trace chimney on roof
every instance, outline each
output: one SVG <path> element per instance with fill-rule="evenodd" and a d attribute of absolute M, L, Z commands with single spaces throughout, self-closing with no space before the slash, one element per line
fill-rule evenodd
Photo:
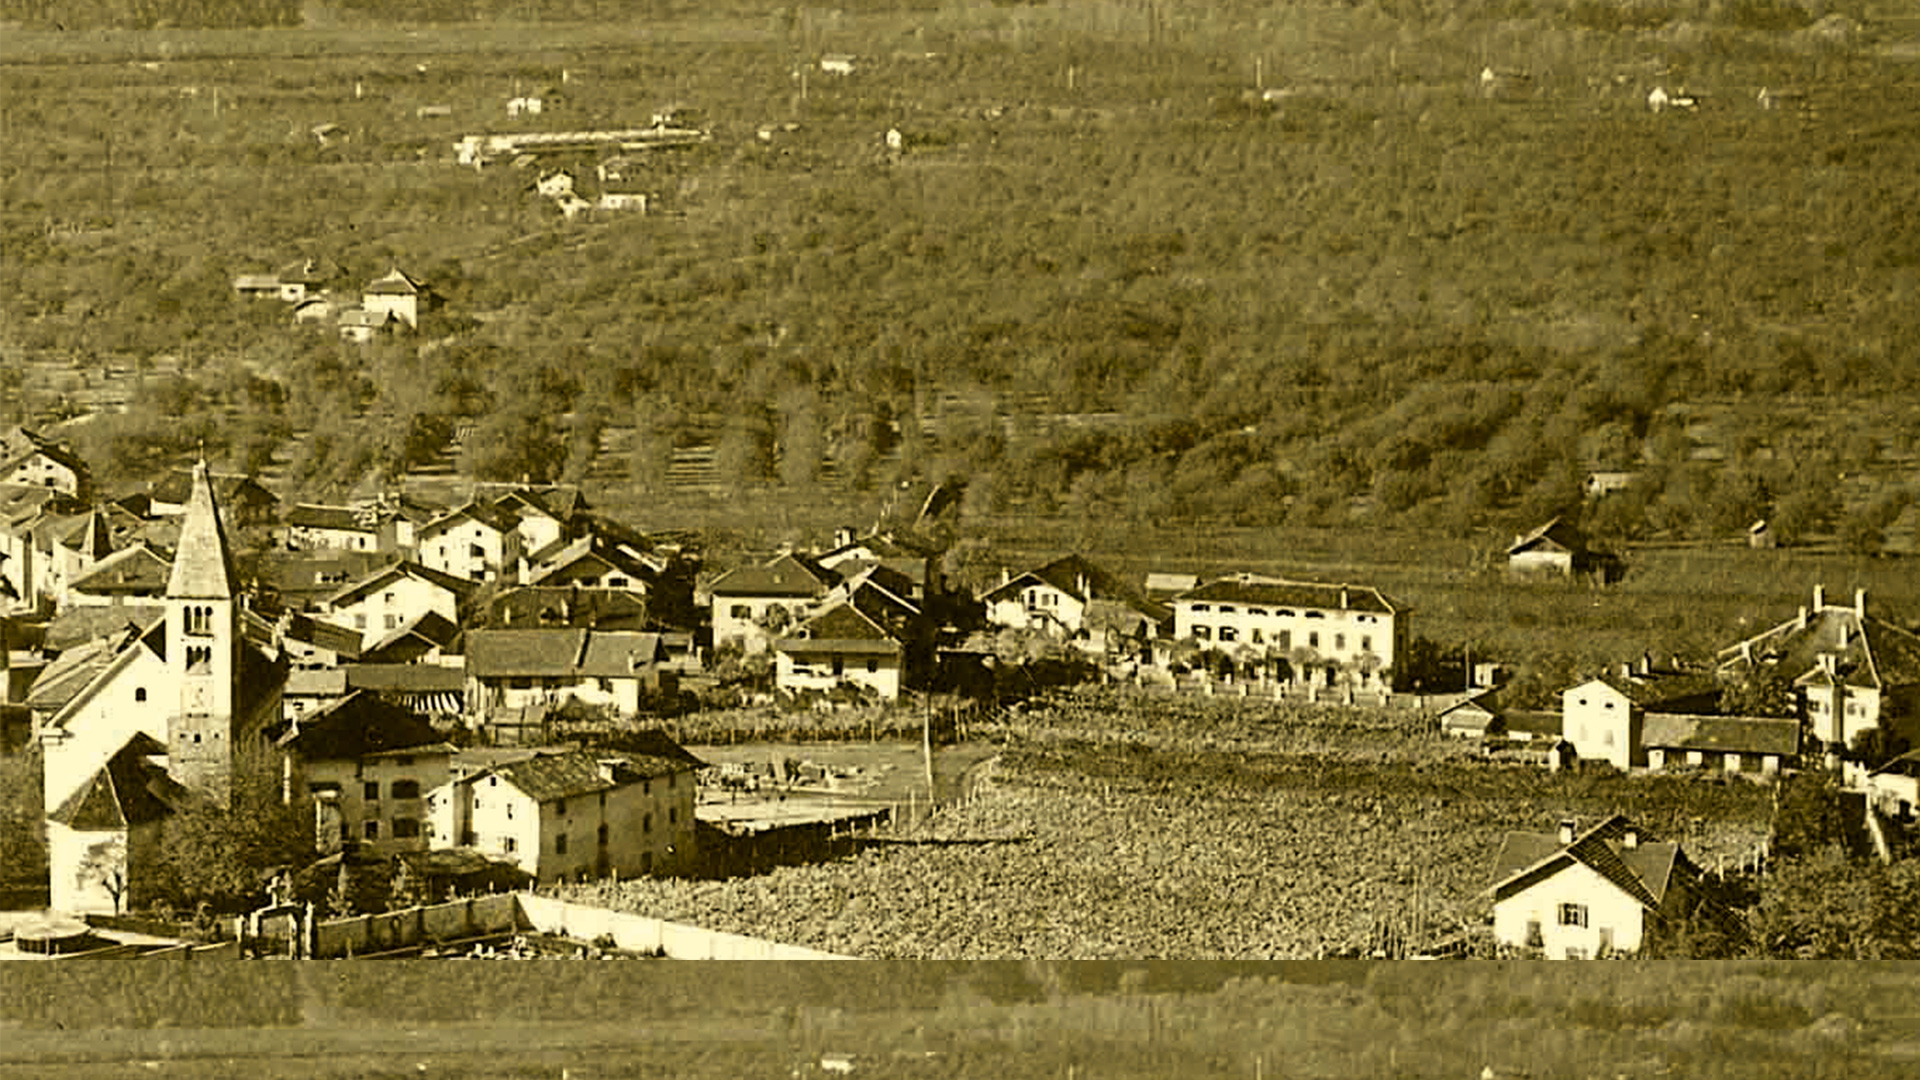
<path fill-rule="evenodd" d="M 1626 679 L 1630 680 L 1634 673 L 1632 663 L 1621 663 L 1619 673 L 1622 679 Z"/>
<path fill-rule="evenodd" d="M 1575 837 L 1576 823 L 1575 819 L 1567 818 L 1560 821 L 1558 827 L 1558 842 L 1563 845 L 1568 845 L 1572 843 Z"/>
<path fill-rule="evenodd" d="M 1740 651 L 1741 659 L 1743 663 L 1751 664 L 1753 659 L 1752 652 L 1752 644 L 1751 640 L 1743 640 L 1740 644 Z"/>
<path fill-rule="evenodd" d="M 1640 663 L 1640 673 L 1643 675 L 1651 675 L 1653 672 L 1653 659 L 1650 652 L 1643 652 Z"/>
<path fill-rule="evenodd" d="M 1091 600 L 1090 585 L 1088 577 L 1084 573 L 1076 574 L 1076 589 L 1080 596 L 1085 600 Z"/>
<path fill-rule="evenodd" d="M 1638 826 L 1628 825 L 1624 830 L 1621 840 L 1621 845 L 1624 850 L 1631 851 L 1637 849 L 1640 838 Z"/>
<path fill-rule="evenodd" d="M 1339 591 L 1339 603 L 1341 610 L 1349 609 L 1350 598 L 1348 588 L 1343 585 Z"/>
<path fill-rule="evenodd" d="M 1824 586 L 1819 584 L 1815 584 L 1813 592 L 1812 608 L 1816 613 L 1824 607 Z"/>
<path fill-rule="evenodd" d="M 1849 624 L 1842 621 L 1837 624 L 1838 636 L 1838 647 L 1844 649 L 1848 647 L 1850 637 Z"/>
<path fill-rule="evenodd" d="M 847 526 L 841 526 L 834 531 L 834 548 L 850 546 L 854 538 L 854 530 Z"/>
<path fill-rule="evenodd" d="M 1804 630 L 1807 628 L 1809 616 L 1809 610 L 1807 606 L 1803 605 L 1799 608 L 1797 620 L 1797 630 Z"/>
<path fill-rule="evenodd" d="M 1001 586 L 1009 584 L 1011 580 L 1011 570 L 1003 566 L 1001 574 Z"/>
<path fill-rule="evenodd" d="M 597 770 L 602 780 L 608 783 L 616 783 L 616 771 L 618 767 L 622 763 L 620 759 L 614 758 L 601 758 L 596 760 Z"/>
<path fill-rule="evenodd" d="M 1856 588 L 1854 606 L 1856 617 L 1863 620 L 1866 618 L 1866 591 L 1864 587 Z"/>

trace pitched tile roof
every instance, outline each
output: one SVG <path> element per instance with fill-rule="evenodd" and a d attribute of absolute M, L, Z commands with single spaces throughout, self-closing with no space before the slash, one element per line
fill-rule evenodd
<path fill-rule="evenodd" d="M 709 588 L 710 595 L 719 596 L 817 597 L 823 595 L 840 580 L 839 575 L 799 555 L 788 553 L 777 556 L 765 564 L 735 568 L 715 579 Z"/>
<path fill-rule="evenodd" d="M 1586 550 L 1584 537 L 1574 525 L 1557 516 L 1537 528 L 1517 537 L 1506 551 L 1511 556 L 1533 550 L 1559 550 L 1576 554 Z"/>
<path fill-rule="evenodd" d="M 1045 584 L 1082 603 L 1096 598 L 1135 603 L 1144 606 L 1147 602 L 1137 589 L 1078 554 L 1069 554 L 1039 567 L 1014 576 L 1004 583 L 990 590 L 980 598 L 988 604 L 1038 584 Z"/>
<path fill-rule="evenodd" d="M 1645 747 L 1671 750 L 1792 756 L 1799 752 L 1800 726 L 1798 720 L 1648 712 L 1645 717 L 1641 742 Z"/>
<path fill-rule="evenodd" d="M 134 595 L 159 597 L 163 592 L 170 576 L 172 560 L 157 553 L 143 541 L 120 550 L 97 563 L 69 586 L 71 591 L 88 594 L 121 596 Z"/>
<path fill-rule="evenodd" d="M 1887 688 L 1920 684 L 1920 637 L 1870 613 L 1863 618 L 1855 606 L 1823 605 L 1808 612 L 1804 626 L 1797 616 L 1719 652 L 1716 657 L 1723 672 L 1739 673 L 1753 666 L 1765 666 L 1790 677 L 1807 678 L 1820 669 L 1822 653 L 1833 657 L 1834 671 L 1846 685 L 1867 688 Z"/>
<path fill-rule="evenodd" d="M 356 760 L 369 754 L 442 744 L 443 739 L 426 719 L 409 710 L 396 706 L 365 690 L 354 690 L 341 700 L 283 725 L 274 734 L 274 742 L 282 749 L 294 752 L 309 761 L 333 761 Z"/>
<path fill-rule="evenodd" d="M 640 630 L 649 626 L 649 611 L 646 596 L 628 589 L 614 589 L 523 586 L 498 593 L 491 604 L 490 617 L 493 624 L 503 627 L 551 625 L 616 630 Z"/>
<path fill-rule="evenodd" d="M 68 797 L 48 818 L 78 831 L 108 831 L 156 820 L 168 814 L 186 795 L 186 789 L 168 775 L 164 768 L 148 760 L 149 756 L 165 754 L 165 747 L 145 733 L 136 733 L 106 764 Z"/>
<path fill-rule="evenodd" d="M 884 655 L 898 654 L 902 648 L 899 639 L 878 621 L 845 601 L 804 622 L 793 636 L 779 639 L 774 645 L 778 650 L 790 654 L 849 653 Z"/>
<path fill-rule="evenodd" d="M 460 627 L 436 611 L 426 611 L 414 617 L 393 630 L 360 655 L 361 661 L 369 663 L 385 663 L 408 662 L 413 656 L 401 654 L 417 654 L 448 646 L 460 635 Z"/>
<path fill-rule="evenodd" d="M 128 602 L 116 605 L 73 605 L 63 610 L 47 625 L 43 644 L 45 648 L 60 654 L 63 659 L 77 647 L 104 637 L 123 638 L 131 631 L 136 634 L 157 625 L 165 618 L 165 607 L 157 603 Z"/>
<path fill-rule="evenodd" d="M 697 767 L 683 759 L 625 753 L 601 755 L 580 751 L 557 754 L 541 754 L 519 761 L 498 765 L 487 771 L 467 778 L 465 782 L 471 782 L 490 773 L 511 784 L 539 803 L 611 790 L 643 780 L 689 771 Z M 602 759 L 610 763 L 604 770 Z"/>
<path fill-rule="evenodd" d="M 1663 705 L 1670 706 L 1683 702 L 1704 705 L 1718 698 L 1720 687 L 1712 676 L 1701 673 L 1655 673 L 1624 675 L 1617 671 L 1610 671 L 1594 677 L 1572 688 L 1594 682 L 1602 683 L 1635 704 L 1648 709 Z"/>
<path fill-rule="evenodd" d="M 1173 598 L 1171 603 L 1220 602 L 1327 610 L 1349 610 L 1377 614 L 1394 614 L 1397 609 L 1377 588 L 1365 586 L 1300 581 L 1242 574 L 1212 580 Z"/>
<path fill-rule="evenodd" d="M 1496 861 L 1493 886 L 1487 891 L 1503 900 L 1576 863 L 1587 866 L 1646 908 L 1658 909 L 1675 877 L 1696 874 L 1677 843 L 1652 841 L 1647 833 L 1620 815 L 1613 815 L 1574 837 L 1570 844 L 1562 844 L 1556 835 L 1518 832 L 1508 834 Z M 1638 833 L 1638 842 L 1630 848 L 1625 842 L 1629 830 Z"/>
<path fill-rule="evenodd" d="M 331 607 L 345 606 L 393 581 L 403 577 L 411 577 L 443 588 L 463 600 L 480 587 L 475 582 L 425 566 L 411 559 L 379 567 L 344 586 L 325 598 L 325 603 Z"/>
<path fill-rule="evenodd" d="M 423 284 L 396 268 L 392 268 L 388 273 L 367 286 L 365 292 L 377 295 L 415 295 L 423 291 Z"/>
<path fill-rule="evenodd" d="M 533 560 L 536 564 L 526 584 L 538 585 L 558 575 L 587 566 L 590 573 L 620 572 L 631 578 L 642 588 L 658 575 L 659 569 L 623 546 L 590 534 L 536 554 Z"/>
<path fill-rule="evenodd" d="M 461 668 L 432 664 L 373 664 L 356 663 L 342 665 L 348 686 L 353 689 L 403 693 L 459 693 L 465 690 L 465 673 Z"/>
<path fill-rule="evenodd" d="M 575 674 L 586 649 L 589 632 L 585 630 L 557 629 L 475 629 L 465 635 L 466 668 L 478 678 L 522 677 L 566 677 Z"/>
<path fill-rule="evenodd" d="M 520 522 L 518 515 L 481 502 L 470 501 L 449 511 L 420 527 L 419 538 L 424 539 L 456 526 L 462 521 L 471 520 L 487 526 L 497 532 L 503 533 L 515 530 Z"/>
<path fill-rule="evenodd" d="M 613 677 L 633 675 L 665 659 L 665 649 L 658 633 L 601 631 L 589 634 L 585 653 L 577 667 L 578 675 L 594 677 Z"/>

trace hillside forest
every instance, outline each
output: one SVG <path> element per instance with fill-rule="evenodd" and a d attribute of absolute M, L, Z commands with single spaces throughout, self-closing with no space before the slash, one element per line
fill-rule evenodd
<path fill-rule="evenodd" d="M 1514 530 L 1578 508 L 1589 471 L 1634 470 L 1634 484 L 1587 512 L 1589 531 L 1617 539 L 1732 536 L 1765 515 L 1785 541 L 1820 536 L 1869 552 L 1910 502 L 1911 410 L 1920 386 L 1920 108 L 1904 11 L 1786 0 L 1381 2 L 1327 8 L 1253 4 L 870 2 L 843 8 L 656 5 L 645 16 L 596 0 L 451 0 L 412 6 L 405 26 L 359 1 L 155 0 L 130 6 L 5 0 L 0 89 L 11 152 L 0 166 L 0 419 L 62 426 L 110 488 L 202 448 L 232 468 L 276 470 L 309 499 L 422 468 L 460 444 L 459 469 L 477 478 L 595 480 L 617 501 L 662 498 L 676 450 L 710 445 L 716 494 L 883 491 L 902 478 L 964 478 L 969 513 L 1071 515 L 1082 521 Z M 638 181 L 658 211 L 571 221 L 531 189 L 539 174 L 563 166 L 593 187 L 595 157 L 457 167 L 451 144 L 464 133 L 644 124 L 663 111 L 712 133 L 708 143 L 645 157 Z M 330 260 L 352 290 L 398 266 L 445 301 L 417 330 L 359 346 L 291 322 L 285 305 L 236 297 L 232 279 L 306 259 Z M 1697 93 L 1698 109 L 1650 110 L 1652 86 Z M 539 118 L 507 118 L 505 99 L 533 92 L 553 102 Z M 824 76 L 814 61 L 831 50 L 860 58 L 851 76 Z M 1835 478 L 1877 471 L 1891 480 L 1837 497 Z"/>

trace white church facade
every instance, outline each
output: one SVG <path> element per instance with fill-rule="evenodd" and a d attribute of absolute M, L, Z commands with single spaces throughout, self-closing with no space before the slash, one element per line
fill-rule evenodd
<path fill-rule="evenodd" d="M 49 848 L 51 907 L 76 914 L 123 911 L 140 902 L 151 883 L 146 874 L 163 841 L 167 819 L 192 800 L 230 801 L 236 761 L 248 753 L 266 752 L 259 733 L 279 716 L 286 665 L 243 638 L 241 601 L 228 542 L 204 463 L 197 466 L 164 601 L 165 617 L 127 643 L 108 665 L 43 726 L 44 792 Z"/>

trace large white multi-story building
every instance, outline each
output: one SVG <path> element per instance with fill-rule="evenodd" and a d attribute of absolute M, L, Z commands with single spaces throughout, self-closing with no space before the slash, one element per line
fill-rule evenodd
<path fill-rule="evenodd" d="M 1250 663 L 1265 663 L 1295 681 L 1327 686 L 1348 685 L 1370 689 L 1391 687 L 1407 638 L 1407 614 L 1373 587 L 1288 580 L 1242 573 L 1208 581 L 1173 598 L 1174 636 Z"/>

